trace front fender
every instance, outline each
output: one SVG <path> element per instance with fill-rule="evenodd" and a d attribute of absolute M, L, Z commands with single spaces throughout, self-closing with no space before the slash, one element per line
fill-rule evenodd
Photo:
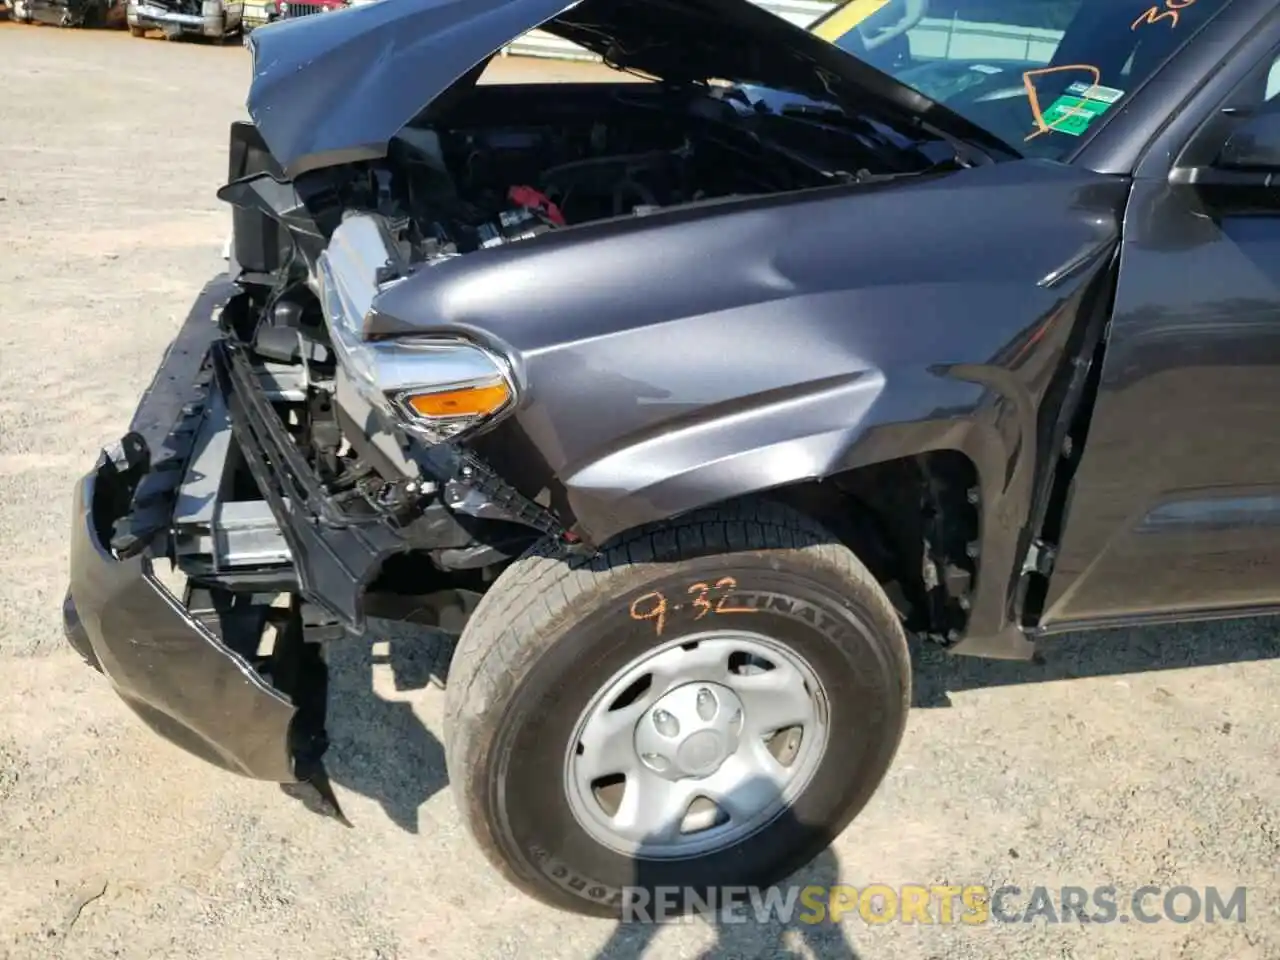
<path fill-rule="evenodd" d="M 977 471 L 981 506 L 977 545 L 981 558 L 966 635 L 956 652 L 1014 658 L 1030 657 L 1033 648 L 1017 626 L 1012 603 L 1033 510 L 1037 472 L 1042 466 L 1038 377 L 1027 381 L 993 365 L 957 365 L 910 372 L 872 369 L 800 394 L 774 398 L 747 412 L 695 420 L 619 448 L 563 477 L 563 503 L 580 533 L 598 544 L 632 528 L 726 501 L 893 460 L 944 450 L 963 454 Z M 1062 368 L 1064 343 L 1072 334 L 1073 309 L 1039 326 L 1054 329 L 1034 342 L 1040 347 L 1037 367 Z"/>
<path fill-rule="evenodd" d="M 515 454 L 504 471 L 550 493 L 552 505 L 590 542 L 601 543 L 629 529 L 736 498 L 910 456 L 946 450 L 964 454 L 977 473 L 981 504 L 977 546 L 981 556 L 966 636 L 957 650 L 994 656 L 1027 657 L 1030 647 L 1017 627 L 1013 599 L 1043 477 L 1055 461 L 1050 438 L 1066 414 L 1058 385 L 1075 373 L 1077 359 L 1091 353 L 1100 331 L 1113 238 L 1103 238 L 1073 276 L 1051 284 L 969 283 L 948 302 L 942 290 L 926 283 L 847 295 L 826 305 L 791 301 L 798 309 L 788 319 L 791 349 L 744 369 L 729 387 L 719 378 L 707 390 L 732 399 L 700 405 L 694 401 L 697 385 L 687 372 L 656 390 L 665 352 L 634 351 L 630 378 L 619 377 L 591 403 L 552 408 L 534 405 L 521 416 L 524 431 L 510 431 L 495 447 L 498 456 Z M 603 362 L 568 350 L 555 379 L 571 385 L 577 377 L 598 377 Z M 575 450 L 573 441 L 627 417 L 643 427 Z M 825 335 L 840 312 L 850 317 L 883 316 L 881 325 L 851 324 L 843 346 Z M 965 357 L 966 362 L 929 362 L 932 357 Z M 674 331 L 667 344 L 679 353 L 680 337 Z M 813 380 L 798 376 L 801 369 L 813 371 Z"/>
<path fill-rule="evenodd" d="M 981 386 L 939 376 L 898 377 L 891 386 L 883 371 L 875 368 L 757 399 L 757 405 L 728 412 L 703 409 L 700 414 L 593 460 L 562 478 L 567 501 L 579 528 L 598 543 L 633 527 L 723 501 L 808 480 L 822 479 L 855 467 L 933 449 L 966 446 L 971 424 L 965 419 L 928 419 L 932 410 L 972 408 L 985 391 Z M 901 423 L 905 413 L 915 429 L 884 432 L 882 428 Z"/>
<path fill-rule="evenodd" d="M 456 258 L 389 287 L 375 300 L 376 335 L 462 334 L 509 357 L 522 391 L 514 414 L 474 442 L 478 453 L 523 493 L 548 507 L 586 541 L 599 544 L 630 528 L 735 497 L 932 450 L 955 449 L 974 462 L 982 493 L 980 592 L 991 599 L 969 622 L 1003 624 L 1010 611 L 1008 587 L 1044 464 L 1053 462 L 1051 435 L 1062 418 L 1064 372 L 1090 349 L 1097 292 L 1118 243 L 1127 182 L 1061 164 L 1024 161 L 866 187 L 847 186 L 673 210 L 572 228 Z"/>

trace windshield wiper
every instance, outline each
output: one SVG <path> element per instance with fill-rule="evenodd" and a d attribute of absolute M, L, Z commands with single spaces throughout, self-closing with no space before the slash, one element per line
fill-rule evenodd
<path fill-rule="evenodd" d="M 921 149 L 920 143 L 907 140 L 899 141 L 864 117 L 851 114 L 838 106 L 818 103 L 808 104 L 795 103 L 782 106 L 779 115 L 796 119 L 813 121 L 847 130 L 855 134 L 864 144 L 877 152 L 885 163 L 895 168 L 901 168 L 904 155 L 921 158 L 931 166 L 937 161 Z"/>
<path fill-rule="evenodd" d="M 872 137 L 879 143 L 885 144 L 897 151 L 912 151 L 926 156 L 932 165 L 936 162 L 921 149 L 921 141 L 907 145 L 898 144 L 869 120 L 849 113 L 838 105 L 817 103 L 809 104 L 794 103 L 783 105 L 781 115 L 818 118 L 825 122 L 851 127 Z M 924 138 L 944 141 L 952 151 L 954 161 L 964 167 L 986 165 L 994 159 L 979 145 L 939 130 L 916 119 L 914 125 Z"/>

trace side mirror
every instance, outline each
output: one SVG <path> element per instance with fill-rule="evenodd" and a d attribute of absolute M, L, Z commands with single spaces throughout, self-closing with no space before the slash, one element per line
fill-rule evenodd
<path fill-rule="evenodd" d="M 1213 167 L 1224 170 L 1280 173 L 1280 111 L 1270 110 L 1252 116 L 1242 122 L 1232 133 L 1224 145 L 1214 163 Z"/>
<path fill-rule="evenodd" d="M 1236 120 L 1225 142 L 1210 163 L 1203 165 L 1208 156 L 1190 165 L 1174 167 L 1169 183 L 1196 186 L 1212 206 L 1256 209 L 1270 211 L 1280 207 L 1280 112 L 1273 108 Z M 1230 123 L 1234 115 L 1229 111 L 1221 114 L 1221 121 Z"/>

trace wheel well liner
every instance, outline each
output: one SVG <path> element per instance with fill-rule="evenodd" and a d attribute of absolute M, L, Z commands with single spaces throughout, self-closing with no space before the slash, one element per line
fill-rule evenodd
<path fill-rule="evenodd" d="M 947 643 L 962 635 L 968 619 L 969 601 L 978 574 L 981 507 L 977 468 L 971 459 L 957 450 L 939 450 L 858 467 L 819 481 L 806 481 L 768 491 L 765 496 L 788 504 L 824 524 L 861 558 L 889 593 L 910 628 Z"/>

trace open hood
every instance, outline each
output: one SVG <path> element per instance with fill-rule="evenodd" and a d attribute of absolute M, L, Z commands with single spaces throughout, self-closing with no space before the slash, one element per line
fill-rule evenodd
<path fill-rule="evenodd" d="M 254 67 L 247 108 L 273 156 L 290 177 L 326 166 L 383 156 L 397 132 L 455 84 L 474 82 L 478 70 L 497 50 L 536 27 L 590 49 L 614 66 L 638 70 L 669 83 L 691 83 L 717 79 L 787 91 L 870 115 L 907 132 L 920 126 L 1006 153 L 999 141 L 955 113 L 813 35 L 745 0 L 584 0 L 567 6 L 564 0 L 385 0 L 326 15 L 279 22 L 249 35 Z"/>

